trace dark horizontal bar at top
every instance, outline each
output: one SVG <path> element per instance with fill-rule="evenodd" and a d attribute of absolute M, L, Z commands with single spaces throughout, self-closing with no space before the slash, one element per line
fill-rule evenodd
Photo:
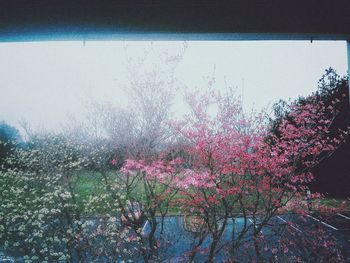
<path fill-rule="evenodd" d="M 42 41 L 124 41 L 209 41 L 255 41 L 284 40 L 305 40 L 309 41 L 326 40 L 345 40 L 349 39 L 349 35 L 331 34 L 292 34 L 270 33 L 174 33 L 154 32 L 150 33 L 140 32 L 106 32 L 104 31 L 88 32 L 65 31 L 53 30 L 52 31 L 38 32 L 15 32 L 8 34 L 0 34 L 0 42 L 19 42 Z"/>
<path fill-rule="evenodd" d="M 0 0 L 0 37 L 2 41 L 28 40 L 91 39 L 138 39 L 142 38 L 171 39 L 207 39 L 233 40 L 302 39 L 307 39 L 311 37 L 315 39 L 324 39 L 345 40 L 350 38 L 350 0 L 335 0 L 331 1 L 313 0 L 214 0 L 136 0 L 72 0 L 68 1 L 56 0 Z"/>

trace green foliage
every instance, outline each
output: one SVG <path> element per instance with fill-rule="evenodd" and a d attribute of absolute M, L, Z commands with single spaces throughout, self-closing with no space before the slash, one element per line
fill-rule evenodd
<path fill-rule="evenodd" d="M 291 102 L 280 100 L 273 105 L 273 117 L 270 118 L 271 130 L 273 134 L 279 137 L 280 135 L 277 128 L 284 119 L 287 119 L 288 121 L 292 121 L 290 114 L 292 110 L 290 105 L 305 105 L 311 103 L 313 97 L 315 96 L 319 102 L 324 103 L 325 107 L 329 109 L 329 119 L 332 120 L 332 118 L 336 117 L 337 113 L 347 111 L 349 102 L 348 83 L 347 77 L 342 77 L 338 75 L 334 69 L 330 68 L 325 70 L 325 73 L 318 82 L 317 91 L 311 96 L 307 97 L 299 96 L 295 101 Z M 334 130 L 340 128 L 345 128 L 346 124 L 341 124 L 336 122 L 335 126 L 333 124 Z M 340 127 L 335 127 L 336 126 L 342 126 Z"/>
<path fill-rule="evenodd" d="M 7 163 L 6 162 L 6 158 L 10 155 L 11 155 L 14 150 L 17 146 L 17 145 L 21 140 L 21 138 L 18 130 L 14 127 L 9 125 L 3 121 L 1 121 L 0 124 L 0 170 L 4 170 L 9 167 Z"/>

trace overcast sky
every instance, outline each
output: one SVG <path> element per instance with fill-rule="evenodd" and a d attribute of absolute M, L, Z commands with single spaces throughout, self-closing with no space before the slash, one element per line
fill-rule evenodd
<path fill-rule="evenodd" d="M 140 55 L 144 49 L 149 47 L 149 42 L 80 42 L 42 42 L 0 43 L 0 119 L 18 127 L 18 120 L 24 119 L 34 127 L 44 127 L 48 129 L 57 129 L 66 119 L 68 113 L 81 114 L 84 110 L 84 104 L 89 97 L 118 104 L 125 104 L 125 97 L 123 93 L 123 83 L 126 83 L 125 70 L 125 46 L 129 46 L 129 54 Z M 345 42 L 310 41 L 270 41 L 250 42 L 240 41 L 212 42 L 196 41 L 187 43 L 188 47 L 175 73 L 177 78 L 189 88 L 205 87 L 209 76 L 215 75 L 217 81 L 216 88 L 223 87 L 225 82 L 243 92 L 244 104 L 246 109 L 253 107 L 260 109 L 280 99 L 287 99 L 309 94 L 315 90 L 318 80 L 328 67 L 334 67 L 340 75 L 345 75 L 347 70 Z M 177 53 L 183 42 L 155 42 L 153 48 Z M 181 109 L 181 101 L 174 106 L 174 111 Z"/>

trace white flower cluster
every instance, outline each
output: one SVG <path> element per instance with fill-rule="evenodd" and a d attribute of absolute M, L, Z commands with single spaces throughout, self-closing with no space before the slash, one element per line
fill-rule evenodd
<path fill-rule="evenodd" d="M 34 138 L 31 147 L 17 149 L 14 155 L 8 158 L 8 162 L 12 164 L 12 168 L 0 173 L 0 245 L 7 249 L 13 249 L 24 256 L 24 262 L 53 262 L 84 261 L 104 256 L 110 261 L 116 261 L 130 256 L 129 250 L 126 244 L 127 234 L 123 232 L 125 236 L 119 237 L 122 230 L 115 213 L 119 208 L 113 200 L 110 192 L 98 193 L 88 196 L 82 204 L 82 198 L 78 198 L 80 193 L 76 190 L 77 175 L 79 171 L 89 166 L 101 167 L 106 164 L 109 148 L 104 145 L 89 152 L 93 147 L 76 144 L 71 140 L 61 137 L 57 138 L 51 135 Z M 88 220 L 83 218 L 84 214 L 96 215 L 100 211 L 114 211 L 114 215 L 105 215 L 99 220 L 92 218 Z M 113 188 L 113 193 L 119 190 L 117 186 Z"/>

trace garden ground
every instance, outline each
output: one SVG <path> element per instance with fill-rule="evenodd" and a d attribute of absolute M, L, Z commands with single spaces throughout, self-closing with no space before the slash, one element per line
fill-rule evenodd
<path fill-rule="evenodd" d="M 296 246 L 291 246 L 287 252 L 291 255 L 301 256 L 305 257 L 309 248 L 300 248 L 297 243 L 296 236 L 289 234 L 285 229 L 290 226 L 298 236 L 302 236 L 308 239 L 308 233 L 314 229 L 322 229 L 328 234 L 336 239 L 338 244 L 344 255 L 344 262 L 350 261 L 350 212 L 341 212 L 343 213 L 325 214 L 315 214 L 304 216 L 293 214 L 289 214 L 279 215 L 272 218 L 267 226 L 262 229 L 261 233 L 269 241 L 270 247 L 278 246 L 279 237 L 281 234 L 288 235 L 289 241 L 295 241 Z M 184 216 L 166 216 L 164 223 L 164 233 L 167 233 L 163 237 L 167 242 L 167 246 L 163 248 L 161 262 L 186 262 L 186 256 L 192 246 L 195 239 L 195 233 L 187 231 L 184 226 Z M 242 218 L 237 218 L 234 223 L 231 219 L 227 225 L 222 240 L 223 244 L 231 238 L 232 228 L 234 227 L 237 234 L 242 230 L 244 222 L 250 227 L 244 239 L 247 240 L 247 244 L 253 240 L 251 239 L 253 228 L 252 219 L 248 217 L 246 219 Z M 254 249 L 248 249 L 250 246 L 244 246 L 236 253 L 236 257 L 241 262 L 250 262 L 255 256 Z M 19 254 L 13 253 L 10 254 L 0 250 L 0 262 L 23 262 Z M 210 243 L 210 237 L 207 237 L 201 246 L 201 251 L 195 256 L 195 262 L 203 262 L 206 254 L 206 249 Z M 265 250 L 266 256 L 271 256 L 271 252 L 277 262 L 282 262 L 285 255 L 281 251 L 274 254 L 271 249 Z M 219 262 L 229 258 L 224 249 L 216 256 L 215 260 Z M 146 220 L 143 227 L 143 233 L 146 237 L 149 230 L 149 225 Z M 133 259 L 137 262 L 143 262 L 142 259 Z M 88 220 L 97 220 L 90 218 Z M 100 262 L 104 262 L 102 258 Z"/>
<path fill-rule="evenodd" d="M 286 232 L 287 222 L 295 230 L 296 234 L 301 235 L 308 239 L 308 233 L 314 229 L 321 228 L 336 240 L 340 249 L 343 253 L 345 262 L 350 261 L 350 212 L 342 212 L 344 213 L 326 214 L 315 214 L 306 216 L 302 216 L 294 214 L 286 214 L 273 217 L 268 225 L 261 230 L 261 234 L 265 236 L 271 245 L 278 246 L 279 237 L 282 232 Z M 193 243 L 193 233 L 186 231 L 183 223 L 184 221 L 182 216 L 169 216 L 165 221 L 166 233 L 170 233 L 169 240 L 170 244 L 165 254 L 167 259 L 174 259 L 170 262 L 186 262 L 184 256 Z M 234 227 L 237 234 L 242 230 L 244 222 L 244 218 L 237 218 L 234 223 L 229 221 L 222 239 L 226 241 L 230 240 L 232 229 Z M 250 262 L 255 256 L 253 248 L 247 256 L 247 247 L 243 246 L 241 250 L 235 257 L 241 262 Z M 197 254 L 195 262 L 204 262 L 205 249 L 210 243 L 210 238 L 206 238 L 201 247 L 202 253 Z M 298 255 L 302 253 L 306 254 L 309 247 L 304 251 L 297 247 L 289 247 L 288 253 Z M 251 230 L 247 233 L 246 240 L 251 242 L 252 238 L 253 224 L 252 219 L 248 218 L 246 224 L 251 225 Z M 217 255 L 216 260 L 220 262 L 227 258 L 224 252 Z M 284 262 L 283 261 L 283 256 L 278 254 L 273 255 L 277 262 Z M 290 240 L 298 242 L 294 236 L 289 235 Z M 147 222 L 143 230 L 147 233 Z M 266 254 L 271 254 L 271 250 L 267 250 Z"/>
<path fill-rule="evenodd" d="M 277 246 L 279 235 L 275 233 L 285 232 L 288 224 L 298 234 L 307 236 L 311 230 L 319 228 L 335 238 L 344 254 L 346 262 L 350 260 L 350 206 L 347 211 L 330 213 L 319 213 L 315 212 L 307 216 L 302 216 L 294 214 L 288 213 L 281 214 L 272 218 L 268 225 L 261 230 L 262 234 L 269 239 L 270 243 Z M 183 217 L 177 214 L 176 208 L 173 208 L 165 220 L 165 233 L 169 233 L 167 238 L 169 245 L 164 253 L 164 261 L 168 263 L 171 258 L 173 262 L 182 262 L 187 260 L 184 257 L 193 244 L 194 234 L 185 230 Z M 102 176 L 98 173 L 86 171 L 79 174 L 76 187 L 78 202 L 82 206 L 91 194 L 104 191 L 101 186 Z M 223 236 L 223 241 L 229 240 L 233 227 L 238 234 L 244 223 L 244 218 L 237 218 L 235 222 L 229 221 Z M 20 255 L 3 251 L 0 249 L 0 262 L 22 262 Z M 211 243 L 208 236 L 201 246 L 202 250 L 196 257 L 196 262 L 201 262 L 205 256 L 206 246 Z M 331 207 L 337 205 L 343 201 L 329 198 L 323 201 L 323 205 Z M 245 222 L 251 226 L 250 233 L 247 233 L 246 239 L 251 240 L 253 228 L 252 220 L 248 217 Z M 223 252 L 216 255 L 219 262 L 228 256 Z M 248 252 L 246 248 L 242 253 L 242 258 L 249 261 L 249 257 L 243 254 Z M 149 225 L 145 221 L 144 230 L 144 234 L 147 235 Z M 285 255 L 274 254 L 276 262 Z M 296 249 L 290 248 L 288 253 L 298 253 Z M 17 261 L 12 261 L 4 255 L 12 256 Z M 110 176 L 117 176 L 117 172 L 112 172 Z M 271 249 L 265 252 L 271 256 Z M 252 248 L 251 259 L 255 256 Z M 290 235 L 290 241 L 296 238 Z M 88 215 L 95 217 L 97 215 Z"/>

